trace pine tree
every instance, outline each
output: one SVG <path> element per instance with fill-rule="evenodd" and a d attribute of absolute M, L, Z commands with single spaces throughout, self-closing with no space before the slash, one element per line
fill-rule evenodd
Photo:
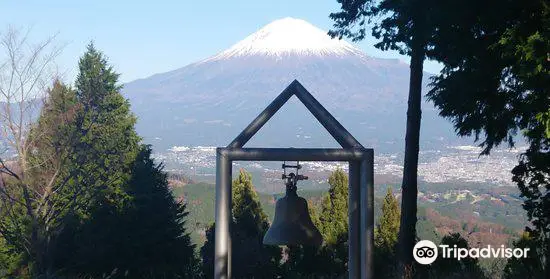
<path fill-rule="evenodd" d="M 329 184 L 329 191 L 322 201 L 321 210 L 319 217 L 319 229 L 323 237 L 325 245 L 318 250 L 317 258 L 320 274 L 325 278 L 329 278 L 342 277 L 347 272 L 348 252 L 348 193 L 349 189 L 348 180 L 348 175 L 341 169 L 336 169 L 330 176 L 328 180 Z"/>
<path fill-rule="evenodd" d="M 532 232 L 531 236 L 540 238 L 542 250 L 540 256 L 544 261 L 545 278 L 550 278 L 550 212 L 548 208 L 550 197 L 547 193 L 550 189 L 550 137 L 548 137 L 548 114 L 550 106 L 550 39 L 550 7 L 547 0 L 515 1 L 500 1 L 492 0 L 480 5 L 478 0 L 470 3 L 447 2 L 453 3 L 451 13 L 442 13 L 455 23 L 447 28 L 441 28 L 435 37 L 440 44 L 434 51 L 443 66 L 441 73 L 433 78 L 431 89 L 426 96 L 433 101 L 442 116 L 453 122 L 457 134 L 461 136 L 474 136 L 474 140 L 482 149 L 481 155 L 489 155 L 493 148 L 503 144 L 513 147 L 518 138 L 518 132 L 523 138 L 528 147 L 519 157 L 518 165 L 512 170 L 513 180 L 518 186 L 531 227 L 525 229 Z"/>
<path fill-rule="evenodd" d="M 48 197 L 46 205 L 53 207 L 47 210 L 62 211 L 55 214 L 56 218 L 50 218 L 50 223 L 46 225 L 52 229 L 57 228 L 61 224 L 55 222 L 61 222 L 67 212 L 63 210 L 73 206 L 79 206 L 78 201 L 69 198 L 77 193 L 77 187 L 70 187 L 68 180 L 72 178 L 66 167 L 67 164 L 71 162 L 72 154 L 72 147 L 77 139 L 75 132 L 74 121 L 77 109 L 77 104 L 75 91 L 67 85 L 58 80 L 56 80 L 48 91 L 48 96 L 43 106 L 38 120 L 33 126 L 30 131 L 28 140 L 32 147 L 32 151 L 28 158 L 28 165 L 32 167 L 29 172 L 29 177 L 32 184 L 44 187 L 50 184 L 51 188 L 56 190 L 54 194 L 44 190 L 44 194 Z M 57 208 L 53 205 L 58 204 Z"/>
<path fill-rule="evenodd" d="M 251 175 L 245 171 L 241 169 L 237 178 L 233 181 L 232 202 L 233 205 L 232 210 L 232 214 L 235 224 L 235 226 L 239 228 L 238 233 L 244 233 L 243 237 L 255 237 L 262 236 L 269 226 L 267 216 L 263 211 L 257 194 L 253 187 Z"/>
<path fill-rule="evenodd" d="M 397 243 L 400 221 L 400 212 L 399 205 L 397 200 L 394 196 L 391 188 L 388 188 L 387 192 L 382 205 L 382 214 L 379 219 L 375 232 L 375 245 L 388 252 L 394 255 L 395 246 Z"/>
<path fill-rule="evenodd" d="M 263 238 L 269 227 L 268 219 L 261 207 L 258 196 L 253 187 L 251 175 L 244 170 L 241 169 L 237 178 L 233 182 L 232 201 L 232 209 L 233 219 L 230 225 L 232 246 L 231 270 L 233 278 L 275 278 L 281 273 L 280 266 L 282 255 L 280 247 L 262 245 Z M 203 261 L 203 272 L 207 278 L 213 278 L 214 256 L 214 247 L 215 223 L 206 232 L 207 240 L 201 250 L 201 254 Z"/>
<path fill-rule="evenodd" d="M 401 54 L 410 56 L 410 75 L 407 107 L 403 174 L 402 183 L 402 200 L 401 204 L 402 212 L 399 237 L 399 246 L 400 272 L 404 275 L 406 271 L 413 263 L 412 253 L 416 235 L 418 179 L 418 162 L 420 139 L 422 91 L 423 83 L 423 66 L 425 59 L 431 58 L 430 51 L 434 46 L 432 39 L 432 33 L 437 30 L 440 23 L 434 19 L 438 18 L 438 1 L 402 1 L 384 0 L 380 1 L 366 0 L 337 0 L 341 5 L 341 11 L 329 15 L 334 21 L 335 30 L 328 32 L 333 37 L 348 37 L 356 41 L 365 39 L 366 29 L 371 29 L 372 35 L 379 40 L 374 46 L 384 51 L 391 50 L 397 51 Z"/>
<path fill-rule="evenodd" d="M 329 189 L 327 194 L 323 198 L 319 215 L 310 204 L 310 212 L 313 221 L 320 231 L 323 237 L 323 246 L 319 248 L 304 246 L 292 246 L 287 249 L 288 259 L 285 263 L 286 278 L 336 278 L 345 277 L 347 272 L 348 250 L 347 242 L 348 238 L 348 175 L 341 169 L 337 169 L 330 176 L 328 180 L 329 184 Z"/>
<path fill-rule="evenodd" d="M 198 278 L 199 274 L 198 263 L 194 253 L 194 248 L 189 235 L 185 229 L 185 219 L 188 214 L 185 210 L 185 204 L 176 201 L 168 186 L 167 174 L 162 170 L 164 166 L 155 164 L 151 156 L 151 146 L 143 146 L 133 166 L 132 175 L 126 190 L 131 199 L 127 209 L 116 219 L 120 221 L 118 231 L 124 242 L 115 249 L 116 255 L 112 255 L 110 261 L 112 268 L 116 268 L 131 278 Z"/>
<path fill-rule="evenodd" d="M 130 167 L 138 152 L 140 139 L 134 129 L 136 119 L 130 110 L 130 103 L 120 94 L 121 87 L 118 82 L 119 75 L 108 62 L 104 54 L 96 49 L 94 45 L 90 42 L 85 53 L 79 62 L 79 72 L 75 85 L 77 101 L 79 106 L 76 116 L 75 125 L 79 139 L 74 146 L 74 167 L 79 175 L 77 182 L 87 189 L 100 190 L 104 193 L 99 195 L 99 199 L 105 199 L 100 202 L 117 203 L 124 200 L 125 195 L 121 192 L 122 187 L 129 178 Z"/>
<path fill-rule="evenodd" d="M 70 124 L 71 140 L 67 145 L 69 157 L 63 164 L 64 177 L 60 180 L 68 180 L 67 189 L 73 189 L 73 198 L 79 201 L 67 208 L 67 215 L 64 219 L 64 228 L 61 234 L 55 260 L 56 267 L 70 273 L 92 272 L 112 272 L 104 269 L 110 266 L 108 260 L 110 255 L 114 255 L 124 238 L 115 239 L 110 234 L 119 225 L 119 220 L 114 220 L 111 216 L 118 216 L 130 200 L 130 196 L 124 190 L 132 175 L 131 167 L 139 151 L 139 144 L 140 139 L 134 129 L 136 118 L 130 111 L 130 105 L 120 92 L 121 87 L 118 83 L 118 75 L 109 64 L 103 53 L 90 44 L 79 62 L 79 70 L 74 91 L 75 99 L 74 115 Z M 98 224 L 93 232 L 87 231 L 93 224 Z"/>
<path fill-rule="evenodd" d="M 375 239 L 374 262 L 375 273 L 382 278 L 396 278 L 397 274 L 397 268 L 396 247 L 398 239 L 400 220 L 400 211 L 398 201 L 394 196 L 391 188 L 388 188 L 386 195 L 383 201 L 381 212 L 374 234 Z"/>
<path fill-rule="evenodd" d="M 330 175 L 328 182 L 330 186 L 327 195 L 323 198 L 321 210 L 319 217 L 319 229 L 323 237 L 324 242 L 329 245 L 336 244 L 343 234 L 347 234 L 348 226 L 348 176 L 342 169 L 338 169 Z"/>

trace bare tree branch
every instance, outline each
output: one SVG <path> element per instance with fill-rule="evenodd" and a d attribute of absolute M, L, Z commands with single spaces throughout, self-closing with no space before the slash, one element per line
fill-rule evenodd
<path fill-rule="evenodd" d="M 48 131 L 35 131 L 33 136 L 29 137 L 40 104 L 47 95 L 46 84 L 52 84 L 56 75 L 54 71 L 54 62 L 61 52 L 62 47 L 55 45 L 56 34 L 36 44 L 31 44 L 29 40 L 30 28 L 24 31 L 10 27 L 0 37 L 0 131 L 2 140 L 6 140 L 10 147 L 17 155 L 12 165 L 0 158 L 0 178 L 3 182 L 0 186 L 0 234 L 7 240 L 11 240 L 30 256 L 34 253 L 41 253 L 41 248 L 51 237 L 48 231 L 49 225 L 44 221 L 49 220 L 43 207 L 48 207 L 50 197 L 55 194 L 53 186 L 59 174 L 59 165 L 53 163 L 60 159 L 54 153 L 44 159 L 44 164 L 50 163 L 56 166 L 57 170 L 43 174 L 50 177 L 35 179 L 28 179 L 27 174 L 34 168 L 29 161 L 29 155 L 36 142 Z M 30 221 L 30 234 L 20 231 L 23 226 L 22 220 Z M 4 175 L 13 178 L 12 181 L 5 181 Z M 26 215 L 22 219 L 21 214 Z"/>
<path fill-rule="evenodd" d="M 6 59 L 0 62 L 0 101 L 6 102 L 0 113 L 0 123 L 3 127 L 3 133 L 8 135 L 4 135 L 12 147 L 17 153 L 21 166 L 25 171 L 26 167 L 25 159 L 28 153 L 29 146 L 25 141 L 36 109 L 36 105 L 43 96 L 45 90 L 44 85 L 50 82 L 53 76 L 52 69 L 55 60 L 61 52 L 62 47 L 53 45 L 58 34 L 49 37 L 40 43 L 33 45 L 28 40 L 30 28 L 23 32 L 10 26 L 0 40 L 0 49 L 4 50 Z"/>

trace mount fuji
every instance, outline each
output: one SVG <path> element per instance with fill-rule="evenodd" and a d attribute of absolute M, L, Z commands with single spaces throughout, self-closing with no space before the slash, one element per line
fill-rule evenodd
<path fill-rule="evenodd" d="M 291 18 L 284 18 L 270 23 L 226 50 L 206 59 L 169 72 L 157 74 L 125 84 L 123 92 L 130 101 L 133 110 L 138 117 L 137 131 L 159 151 L 178 145 L 225 146 L 290 83 L 296 79 L 365 146 L 377 148 L 383 152 L 401 150 L 403 146 L 409 77 L 409 65 L 396 59 L 386 59 L 371 57 L 350 43 L 329 37 L 326 32 L 303 20 Z M 297 100 L 291 100 L 251 141 L 247 146 L 296 147 L 336 147 L 336 143 Z M 421 141 L 423 147 L 436 146 L 456 140 L 450 124 L 439 117 L 431 104 L 424 102 Z"/>

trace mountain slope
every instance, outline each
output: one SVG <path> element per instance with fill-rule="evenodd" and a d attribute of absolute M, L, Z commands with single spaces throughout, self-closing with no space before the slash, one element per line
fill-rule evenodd
<path fill-rule="evenodd" d="M 386 149 L 402 148 L 409 73 L 408 65 L 395 59 L 381 59 L 368 56 L 349 43 L 331 38 L 323 31 L 302 20 L 290 18 L 285 18 L 273 22 L 224 51 L 209 58 L 173 71 L 156 75 L 126 84 L 124 90 L 139 118 L 138 131 L 149 141 L 162 150 L 173 145 L 225 145 L 235 136 L 294 79 L 298 80 L 365 145 Z M 254 145 L 297 146 L 335 146 L 334 141 L 297 102 L 293 101 L 282 110 L 283 117 L 274 117 L 250 144 Z M 424 123 L 425 138 L 435 143 L 451 135 L 450 125 L 435 116 L 432 106 L 425 106 Z M 280 134 L 283 130 L 289 133 Z"/>

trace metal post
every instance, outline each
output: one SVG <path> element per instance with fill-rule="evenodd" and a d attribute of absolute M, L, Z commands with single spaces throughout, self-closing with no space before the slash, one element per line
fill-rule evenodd
<path fill-rule="evenodd" d="M 366 158 L 361 161 L 360 170 L 360 192 L 361 198 L 360 205 L 361 217 L 360 221 L 361 223 L 360 228 L 361 233 L 360 237 L 361 247 L 361 264 L 361 279 L 373 279 L 374 277 L 373 257 L 374 241 L 374 212 L 373 208 L 374 200 L 374 152 L 372 149 L 368 149 Z"/>
<path fill-rule="evenodd" d="M 348 216 L 349 220 L 348 239 L 348 251 L 349 255 L 348 260 L 348 271 L 350 279 L 355 279 L 360 278 L 361 271 L 360 248 L 361 250 L 360 233 L 360 217 L 360 163 L 357 161 L 350 161 L 349 166 L 349 187 Z"/>
<path fill-rule="evenodd" d="M 229 231 L 231 216 L 231 182 L 232 174 L 231 176 L 232 163 L 226 155 L 223 148 L 217 148 L 216 157 L 216 184 L 215 233 L 214 275 L 215 279 L 231 279 L 230 268 L 231 247 L 230 245 L 231 239 Z"/>

